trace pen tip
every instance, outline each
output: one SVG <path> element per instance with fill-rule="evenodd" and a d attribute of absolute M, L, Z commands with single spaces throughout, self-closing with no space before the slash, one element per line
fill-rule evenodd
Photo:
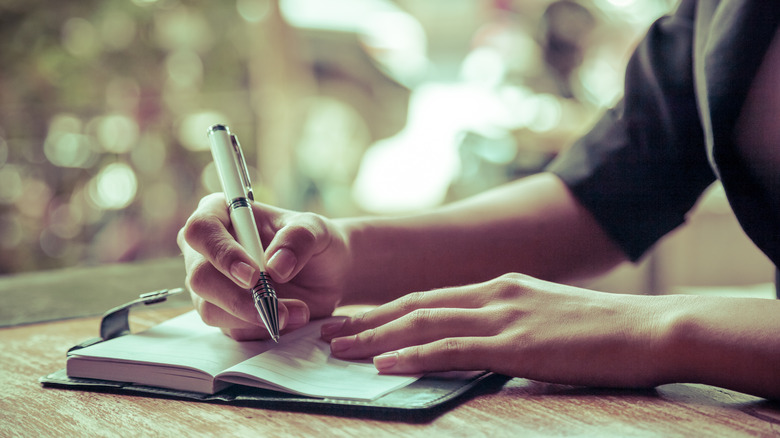
<path fill-rule="evenodd" d="M 280 342 L 279 341 L 280 336 L 275 334 L 272 334 L 271 336 L 274 342 L 276 343 Z"/>

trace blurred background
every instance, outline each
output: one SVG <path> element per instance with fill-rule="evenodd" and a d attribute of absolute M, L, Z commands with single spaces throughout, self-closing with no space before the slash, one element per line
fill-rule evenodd
<path fill-rule="evenodd" d="M 314 211 L 332 217 L 366 214 L 398 214 L 438 205 L 538 171 L 587 129 L 622 93 L 624 68 L 632 49 L 652 21 L 675 7 L 677 0 L 233 0 L 222 2 L 187 0 L 86 0 L 75 2 L 0 0 L 0 274 L 177 257 L 176 233 L 203 195 L 220 190 L 205 132 L 212 123 L 227 123 L 243 142 L 258 200 L 290 209 Z M 745 269 L 721 271 L 724 283 L 763 281 L 771 275 L 765 260 L 744 241 L 717 186 L 705 203 L 706 224 L 721 224 L 707 232 L 736 237 L 714 243 L 696 232 L 667 245 L 667 257 L 648 257 L 639 267 L 628 267 L 631 287 L 660 290 L 690 281 L 693 243 L 746 248 Z"/>

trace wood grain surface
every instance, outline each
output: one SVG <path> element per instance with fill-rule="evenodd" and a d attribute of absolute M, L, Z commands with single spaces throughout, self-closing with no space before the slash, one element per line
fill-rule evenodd
<path fill-rule="evenodd" d="M 615 391 L 547 384 L 523 379 L 512 379 L 495 387 L 482 388 L 446 410 L 416 416 L 346 413 L 296 412 L 171 399 L 47 388 L 41 386 L 37 378 L 64 367 L 66 349 L 96 334 L 99 317 L 70 320 L 0 329 L 0 436 L 228 436 L 303 437 L 313 436 L 368 437 L 390 436 L 397 437 L 437 436 L 476 437 L 523 436 L 594 436 L 598 437 L 753 436 L 763 437 L 780 436 L 780 406 L 755 397 L 703 385 L 676 384 L 645 391 Z M 130 316 L 133 331 L 149 327 L 187 309 L 140 310 Z"/>

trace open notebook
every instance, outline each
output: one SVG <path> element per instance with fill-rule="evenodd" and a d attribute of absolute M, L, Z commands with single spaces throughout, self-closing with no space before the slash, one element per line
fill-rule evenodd
<path fill-rule="evenodd" d="M 272 341 L 238 342 L 224 335 L 219 329 L 205 325 L 195 311 L 191 311 L 140 333 L 122 336 L 70 352 L 66 367 L 68 377 L 107 380 L 209 394 L 215 393 L 233 384 L 237 384 L 320 398 L 355 400 L 373 400 L 415 381 L 419 376 L 380 375 L 371 363 L 342 361 L 331 357 L 329 345 L 320 339 L 320 326 L 339 317 L 315 321 L 302 328 L 283 335 L 277 345 Z"/>

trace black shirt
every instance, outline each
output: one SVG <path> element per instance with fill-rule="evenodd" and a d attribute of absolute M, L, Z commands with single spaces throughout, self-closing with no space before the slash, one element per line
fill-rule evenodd
<path fill-rule="evenodd" d="M 702 0 L 683 0 L 675 13 L 656 21 L 628 63 L 623 100 L 597 123 L 593 130 L 552 163 L 548 170 L 558 175 L 607 232 L 632 260 L 637 260 L 659 239 L 681 223 L 703 191 L 717 178 L 721 180 L 732 208 L 747 234 L 777 267 L 780 263 L 780 167 L 776 184 L 754 171 L 762 156 L 751 154 L 747 148 L 756 146 L 749 141 L 739 140 L 739 121 L 755 78 L 770 47 L 780 49 L 780 40 L 772 47 L 780 18 L 780 3 L 773 0 Z M 780 155 L 780 138 L 764 139 L 760 147 L 771 147 Z M 780 73 L 774 73 L 780 86 Z M 778 113 L 775 123 L 780 124 Z"/>

